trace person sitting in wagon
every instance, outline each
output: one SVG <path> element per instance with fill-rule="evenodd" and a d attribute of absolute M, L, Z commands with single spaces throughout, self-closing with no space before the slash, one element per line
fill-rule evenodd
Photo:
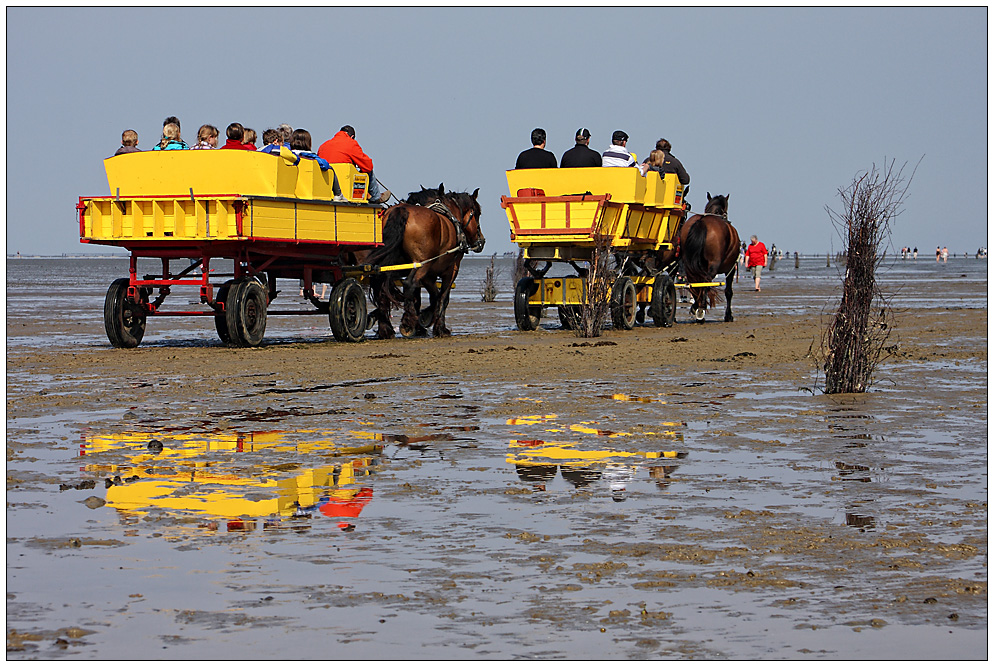
<path fill-rule="evenodd" d="M 289 148 L 297 158 L 295 166 L 301 158 L 315 160 L 323 171 L 330 171 L 332 175 L 332 189 L 335 201 L 345 201 L 337 177 L 329 162 L 317 154 L 312 152 L 312 139 L 310 134 L 307 130 L 299 128 L 293 131 Z"/>
<path fill-rule="evenodd" d="M 626 147 L 628 136 L 624 131 L 618 130 L 612 134 L 612 146 L 602 153 L 602 167 L 637 167 L 637 159 Z"/>
<path fill-rule="evenodd" d="M 317 154 L 329 163 L 338 164 L 352 163 L 360 172 L 368 174 L 369 178 L 368 194 L 370 203 L 381 204 L 386 202 L 392 194 L 388 189 L 380 190 L 379 184 L 373 173 L 373 163 L 370 157 L 366 155 L 355 139 L 355 129 L 349 125 L 345 125 L 330 139 L 322 143 Z"/>
<path fill-rule="evenodd" d="M 649 169 L 660 172 L 661 174 L 672 173 L 676 173 L 681 184 L 685 186 L 689 185 L 690 181 L 690 177 L 680 161 L 671 154 L 672 147 L 669 141 L 661 137 L 656 143 L 655 150 L 651 152 L 649 157 L 642 163 L 649 164 Z M 661 165 L 654 164 L 651 161 L 658 150 L 662 153 L 662 161 Z"/>
<path fill-rule="evenodd" d="M 590 136 L 589 129 L 582 128 L 577 131 L 575 138 L 576 143 L 574 147 L 566 151 L 562 156 L 560 164 L 561 168 L 602 167 L 602 157 L 594 150 L 589 148 Z"/>
<path fill-rule="evenodd" d="M 244 133 L 244 127 L 239 123 L 235 122 L 230 124 L 226 129 L 227 142 L 220 149 L 250 150 L 256 150 L 255 146 L 243 143 Z"/>
<path fill-rule="evenodd" d="M 280 154 L 280 149 L 284 144 L 282 136 L 278 130 L 270 128 L 265 130 L 263 133 L 263 140 L 264 146 L 258 149 L 261 152 L 273 154 Z"/>

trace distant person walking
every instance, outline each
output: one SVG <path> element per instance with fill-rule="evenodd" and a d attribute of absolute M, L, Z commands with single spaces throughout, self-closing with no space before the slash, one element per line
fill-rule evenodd
<path fill-rule="evenodd" d="M 936 262 L 939 263 L 941 259 L 941 247 L 937 245 L 936 250 Z"/>
<path fill-rule="evenodd" d="M 916 260 L 917 260 L 918 251 L 917 247 L 914 247 L 913 252 L 913 259 Z"/>
<path fill-rule="evenodd" d="M 948 248 L 944 246 L 941 251 L 942 263 L 946 263 L 948 256 Z"/>
<path fill-rule="evenodd" d="M 750 269 L 755 280 L 755 291 L 761 291 L 760 285 L 762 269 L 766 266 L 767 258 L 767 249 L 763 243 L 759 241 L 756 235 L 750 236 L 750 244 L 746 249 L 746 268 Z"/>

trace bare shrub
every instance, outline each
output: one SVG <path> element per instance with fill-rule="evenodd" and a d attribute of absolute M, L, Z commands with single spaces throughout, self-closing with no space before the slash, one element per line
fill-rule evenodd
<path fill-rule="evenodd" d="M 896 170 L 893 161 L 879 169 L 875 165 L 868 171 L 856 175 L 848 187 L 838 189 L 842 205 L 839 211 L 826 207 L 833 224 L 844 241 L 845 271 L 840 305 L 822 341 L 826 393 L 863 393 L 870 387 L 873 373 L 881 358 L 892 324 L 892 311 L 876 280 L 876 271 L 883 259 L 882 249 L 890 240 L 890 224 L 902 211 L 903 201 L 914 174 L 904 177 L 905 165 Z"/>
<path fill-rule="evenodd" d="M 495 264 L 497 256 L 495 252 L 491 257 L 489 268 L 487 267 L 484 279 L 481 281 L 480 290 L 481 300 L 484 302 L 491 302 L 495 301 L 498 291 L 498 281 L 503 269 Z"/>
<path fill-rule="evenodd" d="M 611 291 L 614 276 L 609 267 L 609 263 L 612 256 L 610 245 L 610 237 L 598 235 L 585 277 L 586 299 L 580 310 L 579 323 L 572 328 L 576 336 L 584 338 L 599 337 L 609 310 Z"/>

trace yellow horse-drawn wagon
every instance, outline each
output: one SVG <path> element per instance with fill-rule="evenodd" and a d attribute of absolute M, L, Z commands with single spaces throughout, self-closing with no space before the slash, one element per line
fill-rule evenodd
<path fill-rule="evenodd" d="M 676 175 L 649 171 L 645 177 L 635 168 L 568 168 L 507 171 L 510 196 L 501 197 L 510 224 L 511 238 L 521 247 L 529 276 L 521 279 L 516 287 L 514 299 L 516 323 L 521 330 L 536 329 L 544 307 L 557 306 L 564 325 L 568 325 L 568 313 L 581 307 L 587 300 L 586 271 L 577 262 L 591 262 L 597 249 L 614 253 L 621 265 L 611 292 L 611 314 L 615 328 L 631 329 L 646 307 L 657 326 L 669 326 L 675 320 L 676 300 L 674 245 L 679 226 L 686 215 L 684 189 Z M 578 275 L 546 278 L 546 273 L 554 263 L 569 263 Z"/>
<path fill-rule="evenodd" d="M 328 314 L 333 333 L 338 340 L 361 341 L 366 327 L 366 299 L 360 282 L 369 267 L 357 266 L 357 257 L 382 244 L 381 207 L 368 203 L 368 175 L 357 171 L 352 164 L 336 164 L 324 171 L 314 159 L 299 159 L 287 150 L 282 155 L 230 150 L 137 152 L 109 158 L 104 163 L 111 195 L 80 198 L 77 208 L 81 243 L 121 246 L 131 252 L 129 276 L 112 282 L 105 301 L 104 318 L 108 338 L 117 347 L 133 347 L 141 343 L 148 315 L 212 315 L 221 341 L 245 347 L 261 344 L 268 314 Z M 316 310 L 269 311 L 269 304 L 277 297 L 276 278 L 299 279 Z M 200 287 L 200 300 L 208 309 L 189 311 L 161 311 L 162 302 L 174 286 Z M 220 286 L 211 284 L 210 262 L 217 258 L 233 260 L 233 274 Z M 139 276 L 136 263 L 139 257 L 161 259 L 161 273 Z M 323 303 L 313 295 L 312 282 L 333 284 L 331 300 Z M 174 272 L 169 263 L 180 259 L 182 268 Z M 343 196 L 333 194 L 336 177 Z"/>

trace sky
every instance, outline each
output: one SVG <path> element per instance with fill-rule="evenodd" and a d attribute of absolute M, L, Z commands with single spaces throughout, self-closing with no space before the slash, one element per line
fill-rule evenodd
<path fill-rule="evenodd" d="M 235 120 L 259 132 L 283 122 L 311 131 L 316 145 L 350 123 L 382 183 L 401 197 L 423 185 L 480 192 L 488 253 L 516 251 L 499 197 L 508 194 L 505 175 L 537 126 L 548 131 L 548 148 L 558 156 L 573 146 L 577 128 L 590 128 L 592 148 L 603 152 L 616 128 L 629 133 L 628 147 L 643 158 L 663 136 L 692 177 L 688 200 L 701 211 L 708 193 L 729 195 L 729 217 L 744 239 L 753 234 L 787 252 L 824 253 L 843 246 L 825 207 L 840 208 L 839 192 L 861 172 L 893 162 L 914 172 L 902 211 L 893 224 L 892 247 L 945 245 L 956 254 L 987 246 L 988 80 L 987 7 L 931 8 L 270 8 L 6 8 L 7 255 L 94 252 L 78 242 L 77 197 L 110 195 L 102 161 L 119 147 L 121 131 L 135 128 L 146 150 L 158 140 L 165 116 L 178 115 L 188 141 L 205 122 L 222 129 Z"/>

